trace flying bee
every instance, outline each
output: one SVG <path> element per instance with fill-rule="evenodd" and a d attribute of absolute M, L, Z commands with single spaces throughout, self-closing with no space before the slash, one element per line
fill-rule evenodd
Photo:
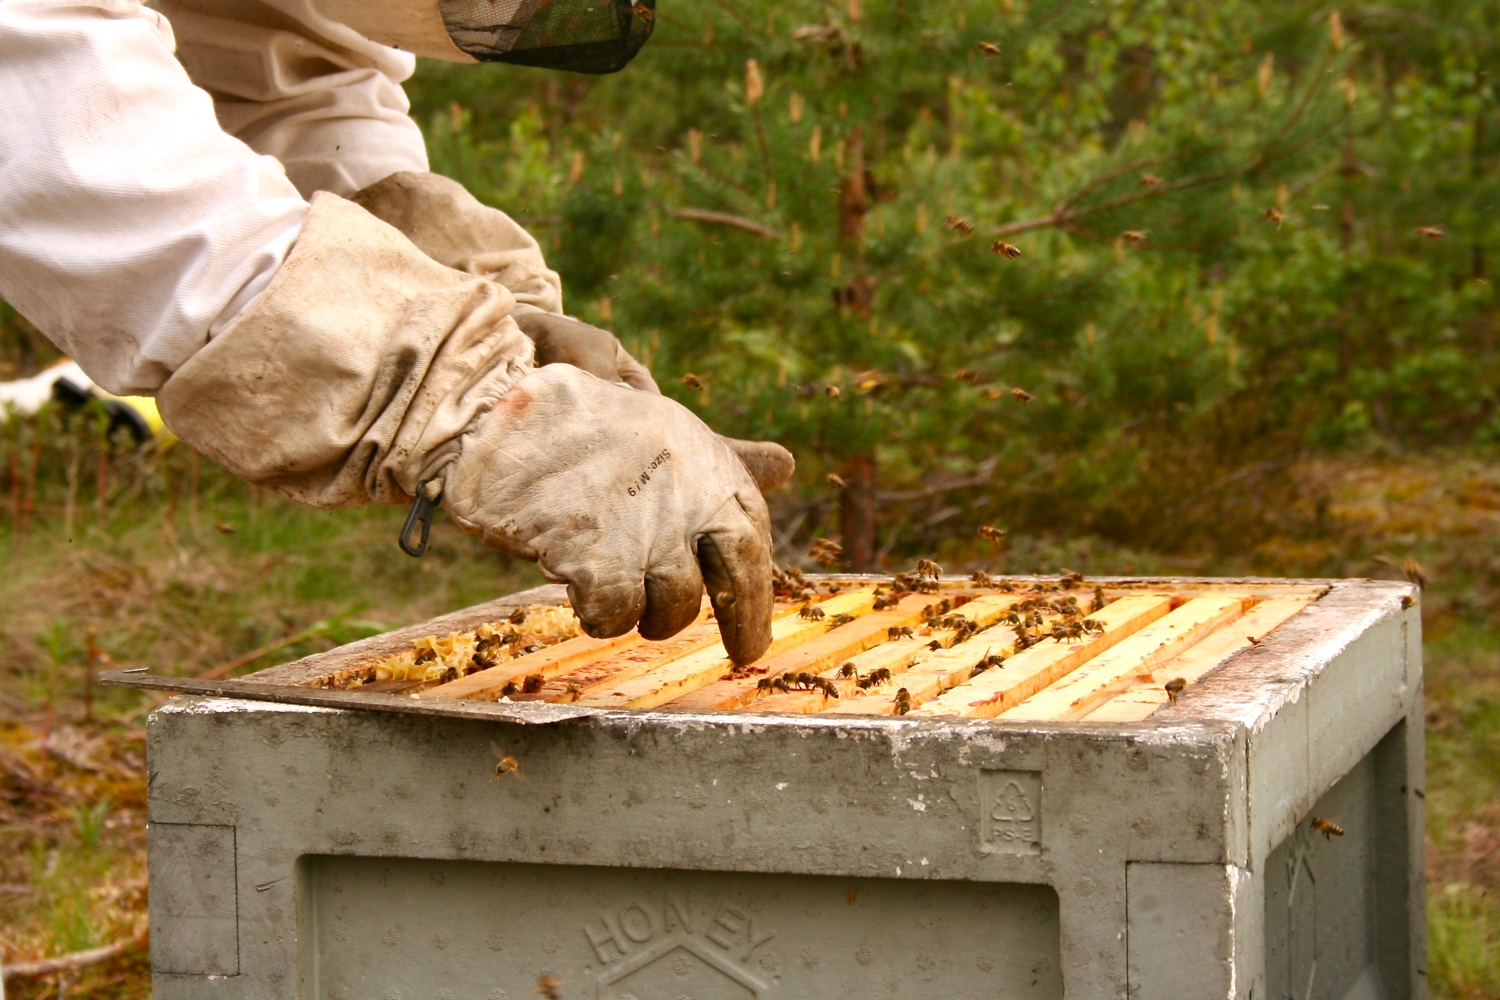
<path fill-rule="evenodd" d="M 847 487 L 848 483 L 835 473 L 829 473 L 826 478 L 827 483 L 830 487 L 838 489 L 843 489 Z"/>
<path fill-rule="evenodd" d="M 989 541 L 998 543 L 1004 539 L 1006 535 L 1005 530 L 996 526 L 986 525 L 978 528 L 978 535 L 982 538 Z"/>
<path fill-rule="evenodd" d="M 909 626 L 890 626 L 887 631 L 888 640 L 911 639 L 915 638 L 912 628 Z"/>
<path fill-rule="evenodd" d="M 503 776 L 517 771 L 519 766 L 517 760 L 512 756 L 506 755 L 495 742 L 491 741 L 490 746 L 497 759 L 493 780 L 497 780 Z"/>
<path fill-rule="evenodd" d="M 1283 214 L 1279 209 L 1273 206 L 1267 209 L 1264 214 L 1267 220 L 1275 223 L 1278 231 L 1281 227 L 1284 219 Z"/>
<path fill-rule="evenodd" d="M 1330 210 L 1330 206 L 1326 204 L 1316 204 L 1312 206 L 1314 211 L 1325 212 Z"/>
<path fill-rule="evenodd" d="M 636 20 L 649 27 L 654 23 L 654 10 L 646 6 L 642 3 L 637 3 L 634 7 L 632 13 Z"/>
<path fill-rule="evenodd" d="M 842 393 L 838 386 L 830 384 L 824 388 L 825 395 L 831 399 L 838 399 Z"/>
<path fill-rule="evenodd" d="M 946 217 L 945 224 L 949 229 L 960 233 L 966 236 L 974 234 L 974 225 L 968 220 L 962 217 L 950 214 Z"/>
<path fill-rule="evenodd" d="M 682 376 L 682 381 L 684 385 L 692 389 L 701 389 L 703 385 L 702 377 L 689 371 Z"/>
<path fill-rule="evenodd" d="M 829 629 L 836 628 L 854 621 L 854 616 L 846 613 L 839 613 L 828 619 L 827 624 Z"/>
<path fill-rule="evenodd" d="M 992 243 L 991 249 L 993 253 L 1012 259 L 1018 258 L 1022 255 L 1022 251 L 1017 247 L 1002 240 L 997 240 Z"/>
<path fill-rule="evenodd" d="M 942 575 L 943 571 L 941 566 L 933 561 L 925 559 L 918 559 L 915 572 L 919 578 L 937 579 Z"/>
<path fill-rule="evenodd" d="M 1415 585 L 1421 590 L 1425 590 L 1428 582 L 1427 574 L 1422 566 L 1413 559 L 1407 558 L 1402 565 L 1402 571 L 1407 580 Z"/>
<path fill-rule="evenodd" d="M 852 661 L 843 664 L 838 671 L 838 676 L 842 678 L 853 678 L 857 677 L 857 668 Z"/>
<path fill-rule="evenodd" d="M 981 41 L 976 44 L 978 49 L 983 55 L 991 57 L 1001 55 L 1001 46 L 995 43 L 985 41 Z"/>
<path fill-rule="evenodd" d="M 1137 247 L 1143 244 L 1147 241 L 1147 231 L 1137 230 L 1128 230 L 1120 234 L 1120 240 L 1127 245 Z"/>
<path fill-rule="evenodd" d="M 806 605 L 798 611 L 799 618 L 811 621 L 820 621 L 826 618 L 826 613 L 822 608 L 810 605 Z"/>
<path fill-rule="evenodd" d="M 1309 824 L 1311 830 L 1324 835 L 1326 840 L 1331 841 L 1333 836 L 1344 836 L 1345 832 L 1341 826 L 1329 820 L 1319 817 L 1313 817 Z"/>
<path fill-rule="evenodd" d="M 1149 173 L 1141 175 L 1139 182 L 1142 187 L 1150 188 L 1154 188 L 1162 183 L 1162 179 L 1158 176 Z"/>
<path fill-rule="evenodd" d="M 977 371 L 967 368 L 960 368 L 953 376 L 955 380 L 972 384 L 978 381 L 980 375 Z"/>
<path fill-rule="evenodd" d="M 561 980 L 555 977 L 543 976 L 538 979 L 537 986 L 537 992 L 547 1000 L 562 1000 L 561 985 Z"/>
<path fill-rule="evenodd" d="M 898 689 L 893 700 L 895 708 L 895 714 L 900 715 L 908 714 L 912 707 L 910 695 L 905 687 Z"/>
<path fill-rule="evenodd" d="M 538 673 L 534 673 L 524 676 L 522 684 L 522 693 L 527 694 L 532 694 L 540 692 L 544 684 L 544 678 L 542 674 Z"/>
<path fill-rule="evenodd" d="M 1024 405 L 1028 404 L 1034 397 L 1027 391 L 1019 387 L 1013 387 L 1011 390 L 1011 396 Z"/>
<path fill-rule="evenodd" d="M 1169 681 L 1163 686 L 1169 698 L 1170 704 L 1176 704 L 1187 683 L 1184 678 L 1179 677 Z"/>
<path fill-rule="evenodd" d="M 1446 234 L 1444 230 L 1438 226 L 1421 226 L 1417 228 L 1418 234 L 1432 240 L 1440 240 L 1444 238 Z"/>

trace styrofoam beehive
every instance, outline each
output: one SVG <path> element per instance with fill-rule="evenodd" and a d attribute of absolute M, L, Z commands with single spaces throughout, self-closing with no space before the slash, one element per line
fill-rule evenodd
<path fill-rule="evenodd" d="M 567 997 L 1242 997 L 1422 996 L 1420 624 L 1412 587 L 1371 581 L 1182 580 L 1022 581 L 952 581 L 874 611 L 873 579 L 816 580 L 821 618 L 786 605 L 762 673 L 733 671 L 705 619 L 668 643 L 568 638 L 471 673 L 369 692 L 369 666 L 427 636 L 460 635 L 526 607 L 561 602 L 561 588 L 542 588 L 258 674 L 209 687 L 160 678 L 144 682 L 210 696 L 172 701 L 150 719 L 152 963 L 157 997 L 519 998 L 552 988 Z M 1046 601 L 1042 624 L 1086 618 L 1099 624 L 1016 650 L 1015 605 Z M 780 690 L 760 683 L 781 673 L 817 675 L 837 689 Z M 1054 613 L 1070 593 L 1089 611 L 1074 617 Z M 858 686 L 883 667 L 891 681 Z"/>

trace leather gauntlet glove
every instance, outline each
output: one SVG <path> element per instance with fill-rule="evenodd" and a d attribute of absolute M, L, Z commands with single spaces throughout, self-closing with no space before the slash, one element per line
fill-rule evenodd
<path fill-rule="evenodd" d="M 660 392 L 648 369 L 631 356 L 612 333 L 561 314 L 560 282 L 555 272 L 546 268 L 537 241 L 505 213 L 480 203 L 460 182 L 432 173 L 398 172 L 356 193 L 352 199 L 380 219 L 397 228 L 427 255 L 453 269 L 495 280 L 512 291 L 518 304 L 513 317 L 523 332 L 535 342 L 535 365 L 570 364 L 605 380 L 654 393 Z M 748 469 L 762 492 L 772 491 L 788 482 L 796 466 L 792 454 L 776 443 L 723 438 Z"/>
<path fill-rule="evenodd" d="M 550 580 L 565 582 L 585 630 L 596 636 L 619 635 L 638 623 L 649 638 L 665 638 L 690 622 L 706 582 L 730 656 L 740 663 L 756 659 L 769 644 L 771 603 L 769 524 L 763 502 L 735 454 L 690 412 L 663 397 L 606 383 L 565 364 L 534 370 L 532 344 L 511 319 L 516 300 L 503 286 L 446 268 L 358 206 L 327 193 L 315 195 L 307 221 L 288 259 L 256 302 L 172 375 L 158 395 L 162 415 L 175 434 L 249 482 L 316 507 L 343 507 L 368 502 L 406 504 L 422 481 L 445 486 L 444 504 L 460 525 L 515 556 L 536 560 Z"/>

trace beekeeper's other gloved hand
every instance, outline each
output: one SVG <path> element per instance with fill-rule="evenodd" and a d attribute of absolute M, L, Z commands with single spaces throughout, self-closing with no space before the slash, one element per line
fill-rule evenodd
<path fill-rule="evenodd" d="M 503 286 L 444 267 L 360 207 L 327 193 L 317 195 L 295 246 L 263 295 L 174 373 L 157 395 L 165 420 L 180 437 L 248 481 L 313 506 L 344 507 L 371 501 L 406 504 L 424 482 L 460 525 L 514 556 L 535 560 L 546 577 L 565 584 L 585 631 L 599 637 L 622 634 L 638 624 L 646 638 L 665 638 L 693 621 L 706 583 L 727 652 L 738 664 L 753 661 L 769 646 L 772 603 L 769 518 L 755 483 L 733 452 L 689 410 L 664 397 L 604 381 L 568 364 L 535 368 L 532 342 L 514 324 L 515 299 Z"/>
<path fill-rule="evenodd" d="M 654 393 L 660 392 L 648 369 L 633 358 L 613 334 L 562 314 L 560 280 L 547 266 L 536 240 L 505 213 L 480 202 L 457 181 L 432 173 L 403 171 L 393 174 L 351 196 L 354 201 L 407 236 L 422 252 L 448 267 L 496 281 L 511 290 L 518 304 L 513 317 L 520 328 L 535 344 L 536 365 L 570 364 L 605 380 Z M 726 444 L 739 456 L 763 493 L 773 490 L 788 482 L 796 465 L 791 453 L 776 443 L 723 438 Z"/>

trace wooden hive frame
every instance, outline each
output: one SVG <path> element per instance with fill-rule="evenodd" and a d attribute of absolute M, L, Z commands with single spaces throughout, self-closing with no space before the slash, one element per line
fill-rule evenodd
<path fill-rule="evenodd" d="M 382 695 L 398 694 L 435 710 L 463 703 L 545 703 L 589 709 L 644 709 L 836 715 L 888 715 L 1040 721 L 1134 722 L 1143 720 L 1214 670 L 1256 644 L 1329 590 L 1323 582 L 1099 579 L 1032 577 L 976 582 L 954 578 L 926 581 L 924 593 L 893 593 L 888 578 L 823 576 L 807 578 L 815 596 L 778 602 L 771 648 L 763 659 L 738 671 L 727 658 L 708 609 L 680 635 L 655 643 L 633 633 L 611 639 L 569 638 L 445 683 L 415 682 L 375 686 Z M 375 658 L 406 648 L 417 638 L 469 631 L 530 600 L 534 603 L 564 603 L 561 588 L 544 588 L 254 675 L 254 682 L 341 689 L 357 696 Z M 1029 646 L 1013 623 L 1022 609 L 1041 618 Z M 1053 624 L 1085 618 L 1092 624 L 1067 635 L 1045 636 Z M 1056 604 L 1075 597 L 1084 614 L 1068 616 L 1035 604 Z"/>

